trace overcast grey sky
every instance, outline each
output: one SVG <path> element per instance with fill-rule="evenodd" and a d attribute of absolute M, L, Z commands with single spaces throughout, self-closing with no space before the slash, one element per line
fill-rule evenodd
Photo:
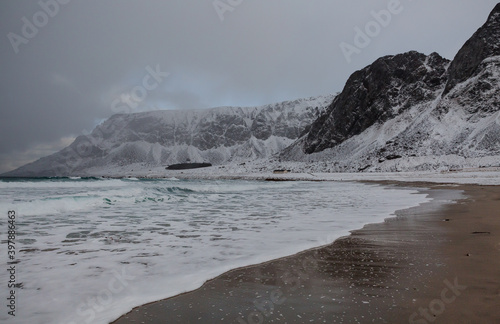
<path fill-rule="evenodd" d="M 341 91 L 350 74 L 382 56 L 414 50 L 428 54 L 435 51 L 451 60 L 461 46 L 486 20 L 498 0 L 372 0 L 368 1 L 338 0 L 76 0 L 7 1 L 0 1 L 0 133 L 0 173 L 54 152 L 69 144 L 77 135 L 90 132 L 99 122 L 117 112 L 135 112 L 156 109 L 191 109 L 230 105 L 241 106 L 257 105 Z M 361 29 L 368 36 L 358 36 Z"/>

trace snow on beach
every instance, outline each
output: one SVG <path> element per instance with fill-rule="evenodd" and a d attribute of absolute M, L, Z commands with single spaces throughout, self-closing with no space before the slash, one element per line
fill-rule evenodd
<path fill-rule="evenodd" d="M 163 167 L 145 168 L 140 164 L 131 165 L 123 167 L 97 168 L 89 170 L 86 175 L 123 178 L 131 177 L 144 178 L 214 179 L 237 179 L 258 180 L 275 179 L 313 181 L 385 181 L 418 182 L 487 185 L 500 185 L 500 167 L 486 167 L 482 168 L 472 167 L 465 167 L 460 169 L 452 170 L 446 167 L 430 171 L 382 172 L 328 172 L 332 167 L 322 162 L 309 163 L 303 162 L 282 162 L 267 159 L 204 168 L 178 171 L 167 170 Z M 496 165 L 500 164 L 500 157 L 494 156 L 485 158 L 469 160 L 469 165 Z M 273 170 L 291 170 L 285 174 L 274 174 Z M 402 158 L 398 163 L 402 165 L 409 164 Z M 440 162 L 437 158 L 433 160 Z"/>

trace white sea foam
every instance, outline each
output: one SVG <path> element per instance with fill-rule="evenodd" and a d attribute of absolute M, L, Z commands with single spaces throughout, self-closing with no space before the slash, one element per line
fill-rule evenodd
<path fill-rule="evenodd" d="M 135 306 L 195 289 L 209 279 L 235 268 L 293 254 L 306 249 L 326 244 L 368 223 L 381 222 L 396 210 L 414 206 L 427 200 L 424 194 L 417 195 L 415 190 L 389 189 L 378 186 L 354 183 L 268 182 L 247 181 L 125 180 L 74 180 L 59 181 L 15 182 L 0 182 L 0 212 L 4 215 L 13 208 L 17 213 L 18 235 L 17 239 L 18 277 L 23 289 L 18 289 L 19 312 L 13 323 L 107 323 Z M 2 237 L 6 235 L 6 222 L 3 216 L 0 231 Z M 7 283 L 7 271 L 1 271 L 0 282 Z M 5 312 L 0 312 L 0 321 L 10 320 Z M 0 254 L 6 256 L 6 245 L 2 243 Z M 6 291 L 2 290 L 0 298 L 6 298 Z"/>

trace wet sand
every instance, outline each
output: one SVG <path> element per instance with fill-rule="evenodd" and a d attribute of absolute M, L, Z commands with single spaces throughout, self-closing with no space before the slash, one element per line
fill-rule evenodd
<path fill-rule="evenodd" d="M 266 263 L 230 271 L 206 283 L 198 290 L 136 308 L 116 321 L 115 324 L 138 323 L 388 323 L 500 323 L 500 186 L 444 186 L 424 184 L 412 184 L 433 197 L 433 202 L 398 212 L 397 217 L 388 219 L 383 223 L 369 225 L 327 246 Z M 452 199 L 459 200 L 456 204 L 445 203 Z"/>

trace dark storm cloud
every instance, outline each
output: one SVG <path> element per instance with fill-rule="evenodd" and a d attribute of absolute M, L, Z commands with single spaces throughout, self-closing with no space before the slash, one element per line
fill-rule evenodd
<path fill-rule="evenodd" d="M 381 56 L 412 50 L 428 53 L 435 51 L 451 59 L 460 47 L 485 20 L 497 1 L 444 0 L 440 1 L 380 0 L 374 1 L 222 0 L 218 1 L 154 0 L 141 1 L 125 0 L 42 0 L 38 1 L 1 1 L 0 6 L 1 57 L 0 102 L 1 116 L 0 173 L 60 149 L 70 138 L 91 130 L 97 122 L 112 115 L 117 107 L 138 111 L 154 109 L 191 109 L 225 105 L 255 105 L 340 91 L 349 75 Z M 373 12 L 390 11 L 392 5 L 395 9 L 391 17 L 381 16 L 378 30 L 372 23 L 369 40 L 349 56 L 350 64 L 339 46 L 343 43 L 355 46 L 356 27 L 362 30 L 375 20 Z M 151 70 L 156 70 L 157 75 L 151 75 Z"/>

